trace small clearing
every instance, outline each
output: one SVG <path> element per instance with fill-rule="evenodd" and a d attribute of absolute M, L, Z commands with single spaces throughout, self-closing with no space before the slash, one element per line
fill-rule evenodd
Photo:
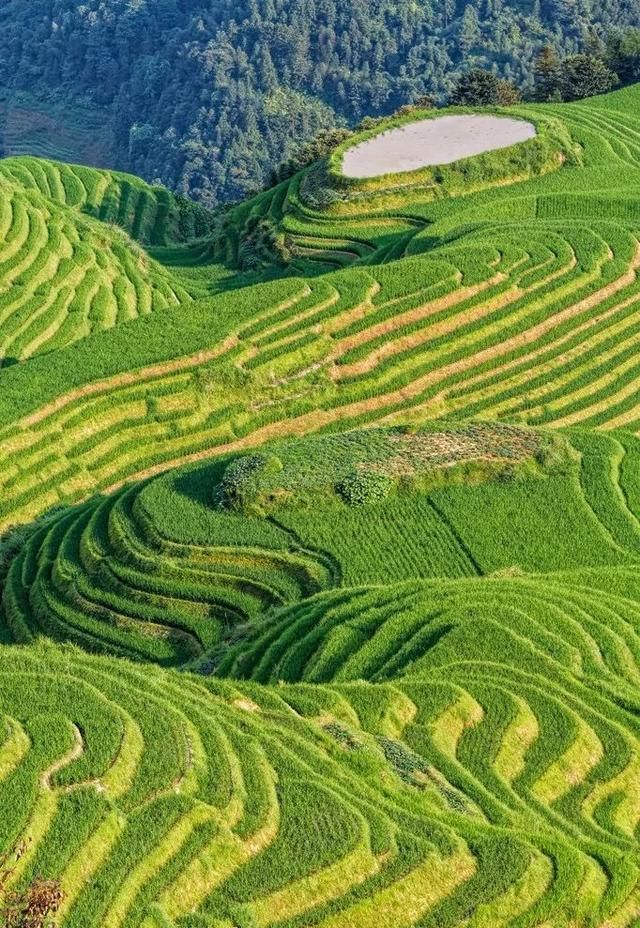
<path fill-rule="evenodd" d="M 453 115 L 424 120 L 382 133 L 347 150 L 343 160 L 343 174 L 352 178 L 368 178 L 393 173 L 407 172 L 428 166 L 449 164 L 458 160 L 526 141 L 536 135 L 535 127 L 526 121 L 498 116 L 473 114 L 469 115 Z"/>

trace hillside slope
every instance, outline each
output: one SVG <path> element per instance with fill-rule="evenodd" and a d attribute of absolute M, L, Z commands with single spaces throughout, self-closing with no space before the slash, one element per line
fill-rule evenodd
<path fill-rule="evenodd" d="M 636 115 L 640 89 L 611 95 L 606 111 L 589 103 L 515 109 L 542 127 L 534 142 L 451 166 L 447 171 L 406 175 L 400 188 L 391 177 L 374 184 L 344 185 L 336 166 L 313 168 L 234 211 L 209 248 L 187 246 L 157 252 L 174 287 L 204 289 L 212 279 L 223 293 L 86 338 L 82 343 L 4 372 L 0 401 L 0 454 L 16 447 L 30 449 L 30 469 L 4 479 L 0 522 L 42 512 L 40 495 L 65 501 L 188 460 L 254 445 L 284 435 L 411 418 L 501 418 L 533 424 L 590 425 L 633 430 L 638 419 L 635 309 L 640 261 L 636 204 L 640 185 L 640 124 Z M 274 266 L 272 249 L 254 234 L 256 221 L 293 240 L 292 265 Z M 49 435 L 56 435 L 59 454 L 47 488 L 31 481 Z M 252 251 L 253 270 L 233 276 L 242 249 Z M 329 205 L 310 207 L 309 197 Z"/>
<path fill-rule="evenodd" d="M 607 32 L 639 25 L 639 0 L 608 0 L 604 3 L 539 2 L 467 0 L 436 3 L 401 0 L 253 0 L 87 0 L 5 0 L 0 8 L 0 85 L 10 98 L 26 92 L 26 113 L 19 112 L 8 127 L 8 153 L 22 122 L 35 124 L 31 140 L 26 132 L 20 151 L 64 158 L 64 147 L 77 151 L 99 145 L 106 121 L 115 165 L 186 193 L 211 206 L 244 198 L 268 181 L 271 170 L 323 127 L 344 123 L 356 126 L 364 116 L 385 115 L 425 94 L 446 95 L 460 72 L 470 65 L 492 70 L 530 89 L 536 56 L 546 44 L 562 55 L 593 48 Z M 48 135 L 42 131 L 41 110 L 49 105 L 53 125 Z M 97 121 L 98 132 L 81 127 Z M 2 141 L 2 110 L 0 106 L 0 146 Z"/>
<path fill-rule="evenodd" d="M 0 281 L 0 360 L 5 365 L 65 346 L 85 336 L 163 308 L 185 305 L 192 301 L 191 289 L 173 280 L 171 275 L 136 244 L 164 245 L 184 239 L 184 226 L 193 233 L 199 225 L 205 232 L 208 220 L 205 211 L 193 205 L 183 205 L 163 188 L 151 188 L 138 179 L 124 175 L 30 158 L 19 158 L 0 161 L 1 210 Z"/>
<path fill-rule="evenodd" d="M 64 925 L 221 926 L 529 926 L 632 926 L 639 905 L 640 863 L 637 840 L 638 715 L 640 512 L 637 440 L 584 432 L 561 439 L 523 429 L 477 425 L 429 431 L 369 430 L 276 445 L 262 458 L 247 456 L 177 471 L 48 517 L 5 540 L 4 634 L 16 644 L 0 647 L 0 697 L 6 724 L 0 771 L 3 846 L 29 841 L 13 884 L 39 873 L 62 880 Z M 353 496 L 353 466 L 362 486 L 377 488 L 369 502 Z M 201 675 L 160 669 L 156 665 L 192 667 Z M 117 658 L 85 656 L 70 643 Z"/>
<path fill-rule="evenodd" d="M 65 897 L 57 920 L 65 928 L 631 928 L 640 918 L 640 702 L 640 415 L 637 360 L 640 250 L 640 87 L 588 103 L 514 108 L 507 113 L 535 124 L 536 136 L 517 146 L 414 172 L 355 182 L 342 175 L 342 151 L 229 212 L 209 235 L 183 240 L 206 217 L 129 177 L 31 159 L 0 161 L 0 250 L 5 354 L 23 362 L 0 368 L 0 852 L 27 843 L 9 886 L 26 886 L 37 875 L 59 880 Z M 134 300 L 93 327 L 93 311 L 53 314 L 58 300 L 93 307 L 92 286 L 112 294 L 156 292 L 144 312 Z"/>

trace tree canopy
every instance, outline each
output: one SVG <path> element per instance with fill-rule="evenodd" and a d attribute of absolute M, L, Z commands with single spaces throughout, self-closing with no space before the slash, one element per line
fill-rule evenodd
<path fill-rule="evenodd" d="M 564 59 L 587 51 L 592 35 L 618 29 L 620 38 L 611 45 L 612 58 L 625 58 L 625 79 L 639 79 L 639 39 L 623 30 L 640 19 L 640 0 L 607 0 L 594 6 L 562 0 L 358 0 L 346 4 L 331 0 L 83 0 L 5 0 L 0 6 L 0 78 L 6 91 L 27 90 L 39 97 L 68 100 L 102 109 L 114 128 L 117 166 L 214 206 L 225 200 L 237 200 L 263 185 L 273 168 L 323 128 L 356 124 L 365 116 L 382 116 L 429 93 L 446 100 L 463 71 L 481 68 L 513 83 L 527 94 L 533 91 L 535 59 L 544 45 Z M 588 72 L 573 59 L 574 81 L 601 86 L 603 75 Z"/>

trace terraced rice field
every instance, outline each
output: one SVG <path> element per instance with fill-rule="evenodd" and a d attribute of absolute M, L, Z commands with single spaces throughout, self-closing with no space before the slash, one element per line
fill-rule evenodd
<path fill-rule="evenodd" d="M 548 472 L 520 471 L 546 444 L 543 436 L 526 430 L 469 427 L 427 432 L 369 431 L 275 447 L 283 466 L 262 478 L 265 488 L 320 494 L 311 516 L 293 497 L 280 501 L 268 519 L 212 505 L 231 460 L 179 470 L 49 517 L 5 540 L 4 624 L 9 639 L 24 644 L 0 649 L 0 690 L 6 730 L 0 760 L 3 842 L 10 845 L 20 836 L 30 841 L 14 882 L 42 873 L 62 880 L 64 925 L 467 925 L 633 925 L 638 911 L 638 657 L 640 529 L 637 484 L 640 442 L 584 432 L 571 434 L 564 458 Z M 354 460 L 418 482 L 378 503 L 352 508 L 332 498 L 321 481 L 342 474 Z M 504 480 L 504 467 L 515 467 L 515 479 Z M 552 497 L 557 524 L 547 518 Z"/>
<path fill-rule="evenodd" d="M 0 99 L 0 145 L 5 156 L 27 155 L 72 163 L 77 162 L 103 168 L 112 160 L 112 128 L 109 124 L 109 114 L 101 109 L 89 110 L 84 107 L 44 104 L 27 93 L 14 91 Z"/>
<path fill-rule="evenodd" d="M 340 174 L 343 151 L 218 218 L 210 236 L 189 237 L 207 217 L 167 194 L 126 176 L 25 157 L 0 161 L 0 850 L 26 845 L 9 885 L 26 886 L 37 876 L 59 880 L 64 896 L 57 924 L 81 928 L 632 928 L 640 923 L 640 416 L 637 318 L 640 294 L 640 87 L 579 104 L 518 107 L 508 113 L 536 125 L 536 135 L 519 146 L 400 176 L 355 181 Z M 286 268 L 272 248 L 275 240 L 292 254 Z"/>
<path fill-rule="evenodd" d="M 6 365 L 57 349 L 86 336 L 161 309 L 185 305 L 193 301 L 192 293 L 137 245 L 137 241 L 164 244 L 178 233 L 176 204 L 169 192 L 149 187 L 135 178 L 28 158 L 6 159 L 0 163 L 0 360 Z"/>

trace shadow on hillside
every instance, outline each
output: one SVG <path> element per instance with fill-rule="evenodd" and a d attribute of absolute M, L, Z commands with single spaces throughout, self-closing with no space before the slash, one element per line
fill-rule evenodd
<path fill-rule="evenodd" d="M 271 265 L 255 270 L 241 270 L 230 261 L 221 261 L 209 255 L 205 256 L 194 255 L 194 251 L 198 246 L 194 245 L 147 246 L 147 251 L 152 258 L 164 267 L 170 270 L 185 287 L 201 289 L 203 296 L 234 291 L 274 281 L 295 277 L 315 278 L 339 269 L 310 261 L 296 262 L 286 266 Z"/>
<path fill-rule="evenodd" d="M 193 502 L 208 508 L 212 508 L 215 499 L 216 491 L 220 484 L 222 477 L 227 466 L 234 455 L 227 455 L 194 467 L 186 471 L 175 473 L 170 472 L 160 479 L 169 480 L 174 491 Z"/>
<path fill-rule="evenodd" d="M 169 668 L 182 668 L 195 659 L 204 657 L 204 647 L 189 629 L 173 623 L 169 614 L 166 622 L 160 623 L 156 614 L 150 617 L 156 628 L 151 635 L 145 631 L 145 621 L 150 618 L 144 607 L 138 612 L 138 601 L 132 598 L 133 611 L 125 623 L 126 633 L 119 634 L 121 617 L 117 604 L 110 602 L 119 595 L 108 587 L 105 602 L 100 597 L 104 575 L 101 564 L 97 563 L 87 572 L 82 564 L 78 548 L 72 555 L 73 575 L 63 580 L 52 581 L 47 575 L 47 566 L 39 565 L 36 574 L 25 584 L 21 569 L 21 559 L 28 544 L 38 535 L 38 545 L 47 537 L 54 545 L 51 552 L 54 563 L 61 554 L 55 542 L 57 527 L 83 518 L 87 513 L 95 513 L 100 503 L 109 498 L 109 494 L 96 494 L 84 502 L 72 505 L 57 504 L 32 522 L 10 528 L 0 535 L 0 633 L 0 645 L 25 644 L 48 639 L 62 645 L 71 645 L 89 653 L 123 658 L 142 663 L 150 663 Z M 73 614 L 78 601 L 86 608 L 86 618 L 92 622 L 103 623 L 104 635 L 98 627 L 93 633 L 87 630 L 82 620 L 76 627 L 72 621 L 59 623 L 55 619 L 55 608 L 50 614 L 52 620 L 49 628 L 49 606 L 43 608 L 40 599 L 44 585 L 51 600 L 61 602 L 63 610 L 69 606 Z M 87 606 L 84 596 L 79 596 L 75 585 L 79 577 L 86 582 L 85 593 L 95 582 L 98 598 Z M 154 652 L 153 639 L 162 640 L 165 651 Z"/>
<path fill-rule="evenodd" d="M 387 230 L 381 230 L 371 238 L 354 241 L 351 246 L 331 247 L 331 239 L 327 239 L 327 246 L 296 248 L 294 242 L 292 257 L 285 265 L 275 259 L 270 263 L 266 260 L 254 269 L 243 269 L 238 265 L 237 244 L 230 238 L 228 248 L 224 249 L 210 237 L 186 243 L 163 246 L 145 246 L 154 260 L 171 270 L 184 285 L 203 289 L 203 295 L 227 292 L 292 277 L 299 277 L 311 279 L 355 267 L 364 269 L 377 264 L 385 264 L 415 254 L 430 251 L 440 243 L 440 239 L 422 239 L 423 231 L 432 223 L 426 219 L 412 229 L 404 229 L 391 233 Z M 417 235 L 421 236 L 419 245 L 414 245 Z"/>

